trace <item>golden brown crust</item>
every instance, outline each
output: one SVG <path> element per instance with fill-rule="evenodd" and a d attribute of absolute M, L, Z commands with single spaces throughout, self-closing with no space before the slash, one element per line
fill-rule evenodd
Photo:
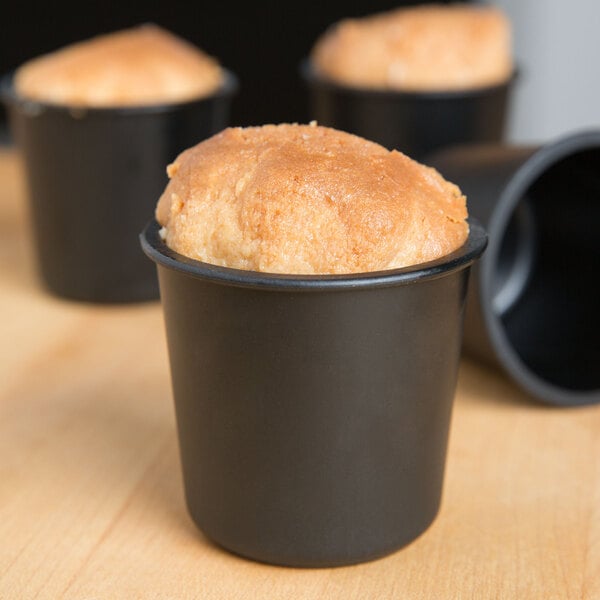
<path fill-rule="evenodd" d="M 177 102 L 203 97 L 212 93 L 223 83 L 223 73 L 217 62 L 189 43 L 154 25 L 148 24 L 98 37 L 68 46 L 57 51 L 32 60 L 20 67 L 15 74 L 15 90 L 24 98 L 70 106 L 93 107 L 147 105 Z"/>
<path fill-rule="evenodd" d="M 500 10 L 491 6 L 461 5 L 437 5 L 433 4 L 398 9 L 360 19 L 348 19 L 334 25 L 315 44 L 311 57 L 312 64 L 318 74 L 340 83 L 359 87 L 413 91 L 437 91 L 475 88 L 502 83 L 509 79 L 513 70 L 510 23 Z"/>
<path fill-rule="evenodd" d="M 350 134 L 319 126 L 283 124 L 248 128 L 230 128 L 182 153 L 168 169 L 171 179 L 157 206 L 156 218 L 164 228 L 168 246 L 186 256 L 213 264 L 264 272 L 300 274 L 351 273 L 395 268 L 432 260 L 451 252 L 463 244 L 468 234 L 465 199 L 458 188 L 445 180 L 434 170 L 416 162 L 396 151 L 390 152 L 381 146 Z"/>

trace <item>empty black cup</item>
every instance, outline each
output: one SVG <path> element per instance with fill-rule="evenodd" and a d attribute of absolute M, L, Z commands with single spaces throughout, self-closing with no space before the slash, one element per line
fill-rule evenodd
<path fill-rule="evenodd" d="M 26 100 L 15 94 L 10 75 L 2 81 L 2 96 L 8 110 L 11 129 L 23 156 L 29 192 L 30 210 L 39 272 L 49 291 L 59 296 L 76 300 L 98 302 L 130 302 L 159 298 L 156 273 L 139 248 L 138 235 L 167 183 L 165 168 L 181 151 L 224 128 L 227 124 L 230 103 L 237 86 L 235 78 L 228 72 L 224 85 L 210 97 L 182 103 L 136 107 L 78 109 Z"/>
<path fill-rule="evenodd" d="M 396 149 L 417 160 L 421 160 L 430 153 L 443 147 L 460 143 L 501 141 L 504 135 L 509 97 L 515 78 L 499 85 L 475 89 L 441 92 L 417 92 L 365 89 L 341 85 L 321 77 L 312 69 L 309 60 L 301 64 L 301 73 L 309 92 L 310 114 L 319 124 L 341 129 L 377 142 L 389 149 Z"/>
<path fill-rule="evenodd" d="M 600 130 L 577 133 L 540 147 L 528 148 L 505 146 L 465 146 L 442 151 L 426 160 L 446 177 L 459 185 L 468 198 L 469 213 L 485 224 L 491 242 L 486 255 L 474 271 L 468 304 L 465 328 L 465 351 L 502 368 L 527 391 L 541 401 L 557 405 L 580 405 L 600 402 L 600 299 L 597 282 L 600 269 Z"/>
<path fill-rule="evenodd" d="M 185 490 L 189 512 L 200 529 L 212 540 L 235 553 L 267 563 L 305 567 L 321 567 L 355 563 L 385 555 L 412 541 L 431 524 L 439 508 L 462 329 L 462 313 L 470 264 L 485 250 L 486 233 L 474 222 L 466 245 L 442 259 L 408 268 L 355 275 L 308 276 L 276 275 L 218 267 L 189 259 L 170 250 L 161 240 L 157 223 L 150 223 L 140 238 L 145 252 L 157 264 L 166 325 Z"/>

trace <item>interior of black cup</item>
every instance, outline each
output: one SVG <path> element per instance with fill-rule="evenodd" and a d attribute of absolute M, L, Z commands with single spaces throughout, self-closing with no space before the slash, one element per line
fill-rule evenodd
<path fill-rule="evenodd" d="M 533 269 L 537 243 L 536 236 L 536 228 L 529 198 L 524 197 L 518 204 L 512 213 L 502 236 L 499 253 L 496 261 L 493 282 L 493 308 L 497 315 L 504 315 L 519 301 L 529 281 Z"/>
<path fill-rule="evenodd" d="M 512 209 L 499 229 L 502 233 L 493 264 L 492 307 L 508 342 L 525 367 L 551 385 L 582 393 L 600 390 L 600 300 L 596 291 L 600 265 L 600 146 L 549 159 L 542 168 L 533 168 L 511 202 Z"/>

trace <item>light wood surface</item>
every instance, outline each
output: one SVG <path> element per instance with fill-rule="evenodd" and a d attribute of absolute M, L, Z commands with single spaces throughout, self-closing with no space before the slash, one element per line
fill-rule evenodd
<path fill-rule="evenodd" d="M 0 600 L 53 599 L 295 599 L 534 599 L 539 600 L 600 599 L 600 408 L 554 409 L 536 405 L 504 377 L 464 360 L 461 367 L 452 427 L 442 510 L 431 528 L 412 545 L 386 558 L 359 566 L 316 570 L 290 569 L 259 564 L 233 556 L 208 542 L 192 525 L 184 506 L 161 310 L 158 303 L 121 307 L 95 307 L 53 299 L 39 287 L 33 265 L 21 168 L 13 152 L 3 151 L 0 158 Z"/>

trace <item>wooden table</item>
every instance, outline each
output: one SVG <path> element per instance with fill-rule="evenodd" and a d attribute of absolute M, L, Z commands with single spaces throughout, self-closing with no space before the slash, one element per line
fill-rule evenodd
<path fill-rule="evenodd" d="M 557 409 L 537 406 L 506 378 L 463 360 L 454 413 L 442 510 L 432 527 L 413 544 L 389 557 L 363 565 L 333 569 L 305 570 L 266 566 L 233 556 L 210 543 L 195 529 L 184 508 L 161 310 L 158 302 L 125 307 L 95 307 L 53 299 L 39 287 L 33 267 L 21 169 L 13 152 L 0 152 L 0 478 L 0 600 L 41 599 L 328 599 L 557 599 L 600 599 L 600 407 Z"/>

